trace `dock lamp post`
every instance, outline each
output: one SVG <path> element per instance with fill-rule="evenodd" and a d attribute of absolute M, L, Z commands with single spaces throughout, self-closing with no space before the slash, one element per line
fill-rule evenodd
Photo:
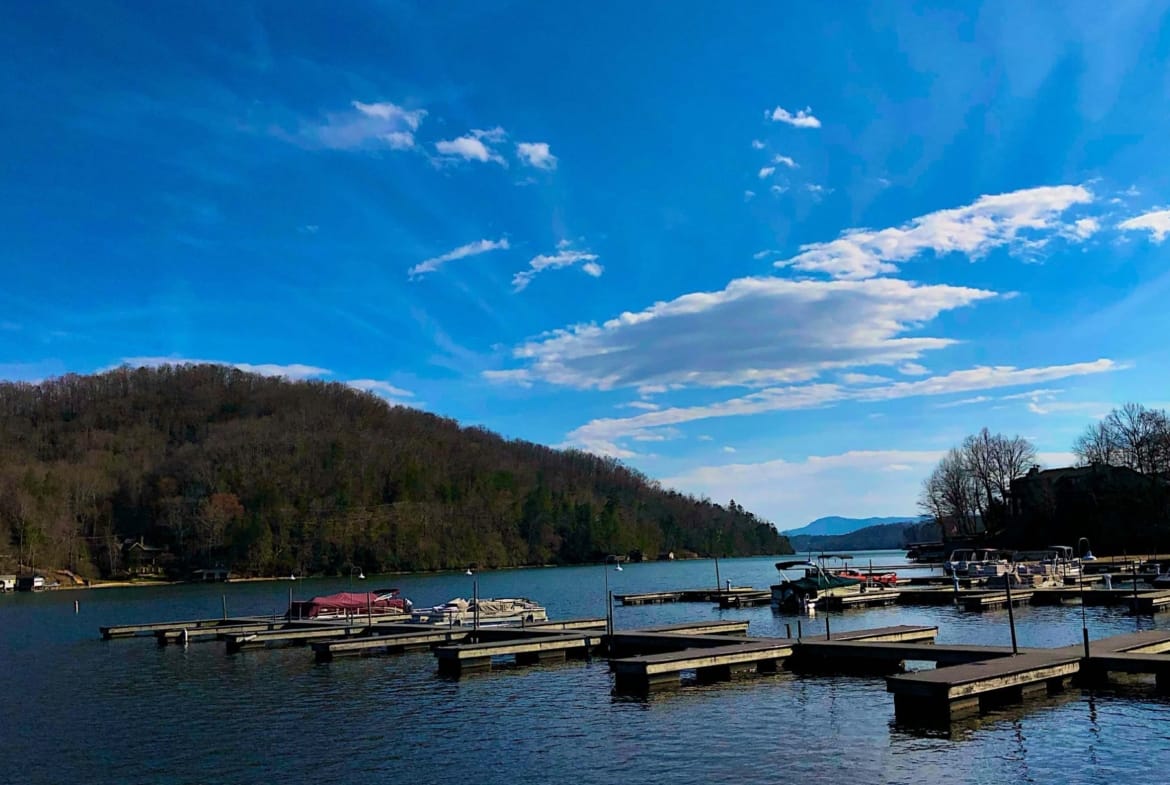
<path fill-rule="evenodd" d="M 608 637 L 612 637 L 613 633 L 613 613 L 612 594 L 609 588 L 608 581 L 608 564 L 613 563 L 615 572 L 620 572 L 624 570 L 614 556 L 607 556 L 603 563 L 603 569 L 606 607 L 606 633 Z"/>
<path fill-rule="evenodd" d="M 468 567 L 465 574 L 469 576 L 473 576 L 473 630 L 475 634 L 476 642 L 478 642 L 479 613 L 478 600 L 478 577 L 472 567 Z"/>
<path fill-rule="evenodd" d="M 1087 628 L 1086 610 L 1084 600 L 1084 566 L 1082 562 L 1078 575 L 1079 581 L 1079 593 L 1081 602 L 1082 618 L 1082 627 L 1084 654 L 1086 660 L 1090 655 L 1089 634 Z M 1077 550 L 1081 553 L 1091 552 L 1089 539 L 1085 537 L 1079 537 L 1077 545 Z M 1086 549 L 1082 551 L 1081 546 L 1083 542 Z"/>

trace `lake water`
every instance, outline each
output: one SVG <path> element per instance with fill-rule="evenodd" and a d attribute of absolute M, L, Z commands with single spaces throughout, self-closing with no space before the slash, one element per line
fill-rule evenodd
<path fill-rule="evenodd" d="M 470 783 L 776 783 L 1114 783 L 1119 779 L 1146 784 L 1170 781 L 1170 701 L 1155 697 L 1149 684 L 1131 684 L 1091 693 L 1077 689 L 1020 708 L 1008 709 L 937 732 L 903 729 L 894 724 L 893 703 L 880 678 L 779 675 L 669 691 L 641 701 L 612 695 L 612 678 L 604 661 L 502 670 L 454 681 L 437 678 L 434 657 L 426 653 L 315 664 L 308 648 L 225 654 L 223 642 L 159 648 L 149 639 L 100 641 L 99 625 L 219 616 L 224 595 L 231 615 L 284 612 L 291 586 L 298 599 L 345 589 L 350 579 L 334 579 L 57 592 L 0 596 L 0 770 L 10 782 L 142 783 L 273 782 Z M 598 566 L 485 572 L 477 576 L 480 596 L 527 596 L 546 604 L 552 619 L 604 615 L 605 581 L 617 593 L 716 585 L 712 561 L 630 564 L 620 572 Z M 971 614 L 948 607 L 892 608 L 817 615 L 814 626 L 830 615 L 833 631 L 902 623 L 938 625 L 940 642 L 1010 645 L 1006 612 Z M 705 603 L 614 608 L 619 628 L 697 619 L 747 618 L 753 635 L 780 635 L 797 619 L 766 607 L 723 611 Z M 1020 646 L 1071 645 L 1081 641 L 1081 608 L 1017 608 L 1016 617 Z M 472 594 L 472 578 L 461 574 L 354 578 L 355 589 L 397 586 L 420 607 Z M 1119 609 L 1087 608 L 1088 627 L 1093 638 L 1170 624 L 1170 615 L 1135 619 Z M 776 581 L 773 558 L 719 560 L 720 578 L 763 588 Z M 903 553 L 856 554 L 855 564 L 904 562 Z"/>

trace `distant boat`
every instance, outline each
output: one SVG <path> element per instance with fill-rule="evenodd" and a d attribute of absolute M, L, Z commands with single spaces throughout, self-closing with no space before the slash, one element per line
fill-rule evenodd
<path fill-rule="evenodd" d="M 810 561 L 785 561 L 776 563 L 776 567 L 784 578 L 781 583 L 772 586 L 772 604 L 782 609 L 806 611 L 814 610 L 820 592 L 833 589 L 851 587 L 861 584 L 861 580 L 828 573 L 818 565 Z M 804 574 L 798 578 L 788 578 L 785 571 L 802 568 Z"/>
<path fill-rule="evenodd" d="M 451 626 L 471 626 L 477 623 L 482 626 L 520 625 L 533 622 L 548 621 L 547 610 L 537 603 L 525 598 L 507 598 L 468 600 L 461 598 L 454 598 L 447 603 L 412 612 L 411 622 Z"/>
<path fill-rule="evenodd" d="M 369 616 L 385 617 L 391 615 L 400 616 L 405 622 L 409 617 L 413 608 L 409 600 L 400 596 L 399 589 L 382 589 L 369 592 L 344 592 L 316 597 L 309 600 L 295 601 L 290 604 L 288 616 L 289 620 L 312 619 L 333 619 Z"/>

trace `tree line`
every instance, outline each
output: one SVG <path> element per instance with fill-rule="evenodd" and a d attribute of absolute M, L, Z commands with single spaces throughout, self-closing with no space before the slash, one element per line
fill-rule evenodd
<path fill-rule="evenodd" d="M 134 542 L 138 542 L 178 576 L 198 567 L 225 565 L 240 573 L 267 575 L 462 568 L 472 563 L 492 567 L 595 561 L 611 554 L 644 554 L 650 559 L 667 550 L 724 556 L 792 552 L 773 526 L 733 502 L 725 506 L 672 491 L 616 460 L 504 438 L 479 427 L 464 428 L 451 419 L 399 406 L 340 384 L 264 377 L 213 364 L 115 370 L 91 376 L 71 375 L 39 384 L 0 383 L 0 552 L 9 543 L 8 565 L 62 567 L 89 577 L 123 574 Z"/>
<path fill-rule="evenodd" d="M 1127 402 L 1087 428 L 1072 444 L 1077 466 L 1040 472 L 1035 447 L 1026 439 L 991 433 L 985 428 L 948 452 L 923 482 L 919 506 L 944 527 L 949 536 L 982 536 L 1031 547 L 1056 538 L 1071 541 L 1085 535 L 1107 543 L 1105 550 L 1170 548 L 1170 420 L 1165 411 Z"/>

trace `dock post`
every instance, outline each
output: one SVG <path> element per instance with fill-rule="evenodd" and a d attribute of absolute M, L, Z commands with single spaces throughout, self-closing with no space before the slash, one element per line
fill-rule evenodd
<path fill-rule="evenodd" d="M 226 621 L 227 617 L 226 594 L 221 595 L 222 603 L 222 607 L 223 619 Z"/>
<path fill-rule="evenodd" d="M 1135 560 L 1131 565 L 1133 580 L 1133 612 L 1136 622 L 1136 626 L 1140 627 L 1140 620 L 1138 617 L 1138 590 L 1137 585 L 1138 581 L 1137 574 L 1137 564 Z M 1153 612 L 1157 611 L 1155 607 L 1151 605 L 1152 611 Z"/>
<path fill-rule="evenodd" d="M 785 624 L 786 632 L 786 638 L 787 638 L 791 639 L 792 635 L 791 634 L 791 626 L 790 622 Z"/>
<path fill-rule="evenodd" d="M 1011 590 L 1010 586 L 1011 582 L 1011 575 L 1004 575 L 1005 582 L 1006 602 L 1008 613 L 1013 655 L 1018 654 L 1018 649 L 1016 631 L 1014 623 L 1014 613 L 1011 595 Z"/>
<path fill-rule="evenodd" d="M 826 640 L 831 640 L 830 620 L 828 616 L 826 616 L 825 621 L 826 636 Z"/>

